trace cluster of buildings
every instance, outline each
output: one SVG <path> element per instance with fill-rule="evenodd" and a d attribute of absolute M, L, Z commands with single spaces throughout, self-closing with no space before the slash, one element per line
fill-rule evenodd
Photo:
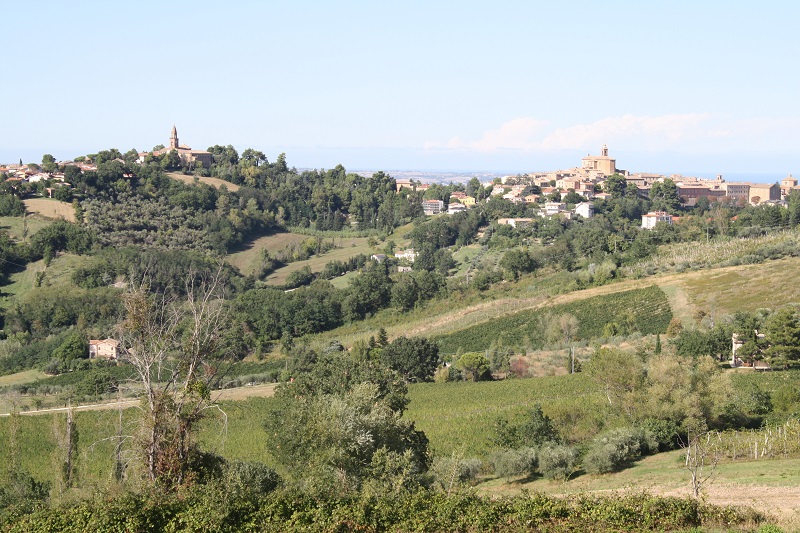
<path fill-rule="evenodd" d="M 192 167 L 201 166 L 208 169 L 213 163 L 213 153 L 201 150 L 194 150 L 190 147 L 184 144 L 180 145 L 176 127 L 174 124 L 170 135 L 169 146 L 165 148 L 151 152 L 140 152 L 138 162 L 142 164 L 148 155 L 161 156 L 170 152 L 175 151 L 180 159 L 182 165 Z"/>
<path fill-rule="evenodd" d="M 609 156 L 608 147 L 603 144 L 599 155 L 588 155 L 582 158 L 579 166 L 569 169 L 502 177 L 499 186 L 493 182 L 483 184 L 492 187 L 491 196 L 497 195 L 513 203 L 526 204 L 536 204 L 538 215 L 543 217 L 552 216 L 592 218 L 594 209 L 592 200 L 609 198 L 610 194 L 604 192 L 606 181 L 613 175 L 625 177 L 627 190 L 634 187 L 640 196 L 647 197 L 654 184 L 671 180 L 675 185 L 680 202 L 686 206 L 694 206 L 702 197 L 711 202 L 722 201 L 743 205 L 783 204 L 791 190 L 800 190 L 798 180 L 789 175 L 779 183 L 727 182 L 720 174 L 714 179 L 672 175 L 668 176 L 654 173 L 632 173 L 617 167 L 615 159 Z M 447 204 L 441 200 L 425 200 L 422 207 L 426 215 L 451 214 L 463 211 L 475 205 L 476 199 L 462 192 L 454 192 Z M 642 217 L 642 228 L 651 229 L 659 222 L 673 223 L 673 216 L 664 212 L 651 212 Z M 585 200 L 576 204 L 570 211 L 564 202 L 542 201 L 546 198 L 554 198 L 556 192 L 563 195 L 573 191 Z M 397 180 L 397 190 L 407 188 L 419 191 L 426 191 L 430 185 L 404 180 Z M 513 219 L 500 219 L 499 223 L 522 228 L 533 219 L 518 218 Z M 536 195 L 530 191 L 535 185 Z"/>
<path fill-rule="evenodd" d="M 45 172 L 22 164 L 16 165 L 10 165 L 0 166 L 0 174 L 6 174 L 7 177 L 5 181 L 14 184 L 48 182 L 51 186 L 45 188 L 44 192 L 47 196 L 52 198 L 55 190 L 61 187 L 71 187 L 70 183 L 66 182 L 64 172 Z M 96 166 L 76 163 L 74 164 L 83 170 L 96 170 Z"/>
<path fill-rule="evenodd" d="M 37 169 L 37 165 L 20 164 L 0 165 L 0 174 L 6 174 L 8 182 L 27 183 L 37 183 L 43 181 L 50 181 L 54 187 L 67 186 L 72 186 L 65 182 L 64 172 L 47 172 Z M 183 165 L 194 166 L 200 165 L 208 169 L 213 162 L 213 153 L 206 151 L 194 150 L 188 146 L 179 144 L 178 134 L 174 125 L 170 136 L 169 147 L 151 152 L 139 152 L 138 164 L 143 164 L 146 157 L 150 155 L 160 156 L 175 150 Z M 81 172 L 96 171 L 98 166 L 92 162 L 84 162 L 62 161 L 57 164 L 61 166 L 67 164 L 77 167 Z M 52 197 L 52 188 L 47 190 Z M 116 160 L 125 163 L 120 158 Z"/>
<path fill-rule="evenodd" d="M 504 188 L 493 192 L 493 194 L 503 194 L 504 198 L 517 203 L 529 203 L 538 201 L 538 195 L 525 195 L 523 191 L 531 184 L 540 187 L 542 196 L 558 191 L 563 192 L 572 191 L 589 199 L 606 198 L 608 194 L 594 191 L 601 190 L 607 178 L 615 174 L 625 177 L 628 187 L 636 187 L 642 196 L 648 196 L 653 184 L 669 179 L 676 185 L 678 194 L 683 205 L 694 206 L 699 198 L 706 198 L 710 201 L 719 201 L 724 199 L 743 205 L 747 204 L 756 205 L 767 203 L 780 203 L 792 190 L 799 189 L 798 181 L 790 175 L 779 183 L 726 182 L 720 174 L 714 179 L 707 179 L 677 175 L 668 176 L 654 173 L 632 173 L 616 167 L 616 160 L 609 156 L 607 146 L 603 145 L 599 156 L 588 155 L 581 159 L 581 165 L 570 169 L 516 176 L 505 176 L 500 180 Z"/>

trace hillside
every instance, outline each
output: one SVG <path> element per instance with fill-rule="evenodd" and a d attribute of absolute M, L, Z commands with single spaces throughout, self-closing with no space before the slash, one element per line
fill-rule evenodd
<path fill-rule="evenodd" d="M 70 203 L 62 202 L 54 199 L 44 198 L 32 198 L 24 200 L 26 210 L 30 213 L 34 213 L 47 218 L 56 219 L 62 218 L 71 222 L 75 222 L 75 216 L 74 209 Z"/>
<path fill-rule="evenodd" d="M 774 282 L 800 267 L 800 257 L 789 257 L 762 263 L 692 270 L 679 273 L 662 273 L 640 279 L 625 279 L 605 285 L 561 294 L 551 294 L 549 278 L 531 278 L 512 296 L 504 296 L 504 288 L 491 294 L 495 298 L 476 303 L 462 300 L 450 299 L 441 305 L 433 302 L 423 309 L 415 310 L 402 317 L 389 314 L 376 317 L 354 325 L 346 326 L 320 336 L 320 342 L 335 338 L 348 345 L 359 339 L 367 338 L 381 327 L 385 327 L 391 339 L 400 335 L 443 336 L 522 311 L 548 308 L 580 301 L 585 299 L 639 289 L 653 285 L 659 287 L 667 297 L 673 314 L 687 324 L 691 324 L 697 311 L 719 316 L 741 311 L 753 311 L 765 307 L 776 308 L 787 304 L 800 302 L 800 285 Z"/>
<path fill-rule="evenodd" d="M 198 182 L 209 185 L 218 189 L 224 186 L 230 191 L 235 192 L 239 190 L 240 186 L 236 184 L 219 178 L 189 175 L 178 172 L 173 172 L 166 174 L 170 177 L 184 183 L 191 184 Z"/>

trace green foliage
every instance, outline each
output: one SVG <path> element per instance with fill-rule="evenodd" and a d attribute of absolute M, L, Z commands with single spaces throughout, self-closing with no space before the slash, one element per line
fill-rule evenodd
<path fill-rule="evenodd" d="M 408 337 L 401 336 L 389 343 L 381 352 L 381 361 L 388 367 L 398 372 L 408 381 L 427 381 L 431 379 L 440 361 L 439 356 L 439 349 L 434 343 L 422 337 Z"/>
<path fill-rule="evenodd" d="M 373 490 L 388 489 L 397 490 L 419 484 L 421 476 L 429 467 L 428 440 L 412 423 L 401 418 L 407 402 L 404 385 L 391 370 L 369 363 L 357 364 L 345 355 L 329 355 L 316 363 L 309 374 L 279 388 L 265 423 L 270 452 L 289 478 L 313 493 L 330 494 L 359 490 L 367 484 Z"/>
<path fill-rule="evenodd" d="M 8 192 L 0 193 L 0 216 L 7 216 L 20 217 L 25 215 L 25 206 L 21 199 L 17 196 Z"/>
<path fill-rule="evenodd" d="M 541 405 L 537 404 L 526 413 L 521 421 L 512 423 L 502 417 L 495 422 L 495 435 L 492 440 L 498 447 L 511 449 L 524 448 L 538 448 L 549 443 L 558 443 L 562 441 L 550 418 L 542 412 Z"/>
<path fill-rule="evenodd" d="M 489 458 L 494 474 L 499 477 L 509 478 L 519 476 L 529 476 L 535 473 L 537 466 L 537 450 L 534 448 L 517 448 L 515 449 L 503 449 L 495 451 Z"/>
<path fill-rule="evenodd" d="M 550 444 L 541 448 L 539 452 L 539 471 L 545 478 L 560 481 L 564 481 L 568 480 L 574 471 L 577 455 L 576 451 L 572 448 L 564 445 Z"/>
<path fill-rule="evenodd" d="M 74 331 L 68 335 L 57 349 L 53 351 L 52 356 L 68 366 L 74 359 L 85 358 L 89 358 L 88 347 L 88 340 L 85 334 L 79 331 Z"/>
<path fill-rule="evenodd" d="M 505 316 L 472 326 L 468 329 L 433 338 L 444 352 L 456 352 L 459 348 L 465 351 L 482 351 L 490 348 L 493 342 L 509 346 L 523 347 L 525 339 L 532 339 L 530 348 L 537 349 L 544 347 L 546 316 L 570 314 L 577 318 L 579 324 L 576 339 L 590 339 L 604 336 L 607 325 L 614 324 L 621 333 L 639 332 L 643 334 L 663 333 L 673 316 L 665 294 L 656 285 L 647 288 L 603 295 L 581 300 L 577 302 L 557 305 L 542 309 L 528 310 Z"/>
<path fill-rule="evenodd" d="M 766 341 L 769 345 L 765 353 L 776 363 L 786 363 L 800 360 L 800 317 L 796 308 L 790 307 L 784 307 L 768 318 L 765 324 Z"/>
<path fill-rule="evenodd" d="M 608 473 L 627 466 L 644 455 L 657 451 L 658 444 L 653 435 L 642 429 L 638 428 L 627 427 L 614 429 L 596 438 L 591 444 L 583 460 L 584 469 L 589 473 L 598 474 Z"/>
<path fill-rule="evenodd" d="M 456 363 L 457 367 L 465 373 L 466 377 L 472 381 L 481 381 L 491 379 L 490 366 L 490 362 L 483 354 L 476 352 L 469 352 L 459 357 Z"/>
<path fill-rule="evenodd" d="M 338 531 L 424 531 L 432 533 L 450 531 L 488 531 L 507 532 L 528 530 L 547 531 L 666 531 L 755 529 L 766 520 L 762 514 L 748 509 L 715 506 L 695 499 L 668 498 L 646 494 L 582 495 L 558 498 L 536 493 L 504 498 L 486 498 L 467 491 L 458 491 L 447 494 L 430 491 L 377 495 L 341 495 L 335 498 L 315 498 L 291 488 L 275 490 L 261 497 L 227 491 L 225 482 L 216 482 L 189 490 L 183 495 L 126 493 L 116 496 L 66 503 L 6 518 L 3 525 L 8 533 L 43 533 L 47 532 L 80 533 L 88 531 L 216 531 L 223 533 L 258 530 L 323 532 Z M 764 525 L 764 532 L 778 530 Z"/>

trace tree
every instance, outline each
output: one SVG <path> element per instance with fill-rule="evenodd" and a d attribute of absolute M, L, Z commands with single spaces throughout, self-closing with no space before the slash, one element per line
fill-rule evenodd
<path fill-rule="evenodd" d="M 625 177 L 619 174 L 613 174 L 607 178 L 603 185 L 604 192 L 611 195 L 612 199 L 618 200 L 625 197 L 627 188 L 627 181 Z"/>
<path fill-rule="evenodd" d="M 49 173 L 56 171 L 56 162 L 54 157 L 50 154 L 44 154 L 42 158 L 42 170 Z"/>
<path fill-rule="evenodd" d="M 270 451 L 288 478 L 312 492 L 335 494 L 359 490 L 367 483 L 380 483 L 393 488 L 418 486 L 430 463 L 427 437 L 402 417 L 408 402 L 406 384 L 397 373 L 373 361 L 355 361 L 346 354 L 337 352 L 321 358 L 309 372 L 299 375 L 295 381 L 279 386 L 264 424 Z"/>
<path fill-rule="evenodd" d="M 495 424 L 495 436 L 492 441 L 499 446 L 506 448 L 540 447 L 548 443 L 556 444 L 561 442 L 561 438 L 553 426 L 552 421 L 548 416 L 544 414 L 540 404 L 535 404 L 533 408 L 528 411 L 522 421 L 514 424 L 505 419 L 498 419 Z"/>
<path fill-rule="evenodd" d="M 422 337 L 409 337 L 401 336 L 388 344 L 381 353 L 381 362 L 399 373 L 408 381 L 427 381 L 431 379 L 439 363 L 438 346 L 427 339 Z"/>
<path fill-rule="evenodd" d="M 78 330 L 70 333 L 57 349 L 52 352 L 52 357 L 60 361 L 64 370 L 68 369 L 71 362 L 76 359 L 88 358 L 88 342 L 86 336 Z"/>
<path fill-rule="evenodd" d="M 490 362 L 483 354 L 475 352 L 464 353 L 458 360 L 457 366 L 466 373 L 469 378 L 474 382 L 491 379 L 490 368 Z"/>
<path fill-rule="evenodd" d="M 499 264 L 501 268 L 510 273 L 510 278 L 515 279 L 521 273 L 527 273 L 532 272 L 539 266 L 535 260 L 527 250 L 519 249 L 511 249 L 504 254 Z"/>
<path fill-rule="evenodd" d="M 638 404 L 637 394 L 641 391 L 645 382 L 645 368 L 639 357 L 635 354 L 617 349 L 601 348 L 594 353 L 583 370 L 595 382 L 603 388 L 610 406 L 622 408 L 628 416 L 632 416 L 634 411 Z"/>
<path fill-rule="evenodd" d="M 654 182 L 650 190 L 651 208 L 658 211 L 664 211 L 674 213 L 680 208 L 680 198 L 678 195 L 678 190 L 676 184 L 670 179 L 666 179 L 662 182 Z"/>
<path fill-rule="evenodd" d="M 770 317 L 765 324 L 765 334 L 768 347 L 766 351 L 767 356 L 778 362 L 800 361 L 800 319 L 797 309 L 790 307 L 784 307 Z"/>
<path fill-rule="evenodd" d="M 125 319 L 119 324 L 117 333 L 143 393 L 139 431 L 136 437 L 143 458 L 146 475 L 149 481 L 170 488 L 190 481 L 192 461 L 202 456 L 193 438 L 196 425 L 210 409 L 218 407 L 211 398 L 211 387 L 226 356 L 223 333 L 229 328 L 227 309 L 224 303 L 224 287 L 220 269 L 213 273 L 190 272 L 185 281 L 184 300 L 168 294 L 150 294 L 147 283 L 132 288 L 125 297 Z"/>

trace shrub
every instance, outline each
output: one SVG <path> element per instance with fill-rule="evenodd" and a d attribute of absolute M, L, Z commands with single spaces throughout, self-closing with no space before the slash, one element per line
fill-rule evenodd
<path fill-rule="evenodd" d="M 476 458 L 438 457 L 434 460 L 429 472 L 432 476 L 434 485 L 449 491 L 455 484 L 459 485 L 469 483 L 476 479 L 482 468 L 482 462 Z"/>
<path fill-rule="evenodd" d="M 562 445 L 549 445 L 544 447 L 540 450 L 538 459 L 539 465 L 539 471 L 545 478 L 554 480 L 565 481 L 570 477 L 573 472 L 577 453 L 573 448 Z"/>
<path fill-rule="evenodd" d="M 536 452 L 535 448 L 518 448 L 520 449 L 503 450 L 495 452 L 490 459 L 494 472 L 497 476 L 506 478 L 533 474 L 537 467 Z"/>
<path fill-rule="evenodd" d="M 658 449 L 658 443 L 652 433 L 639 428 L 621 428 L 610 431 L 594 440 L 588 452 L 584 458 L 584 468 L 589 473 L 601 474 L 611 472 L 620 469 L 645 454 Z"/>
<path fill-rule="evenodd" d="M 225 474 L 226 486 L 229 492 L 238 494 L 243 493 L 259 495 L 264 495 L 274 490 L 280 484 L 280 478 L 276 472 L 262 463 L 245 461 L 235 461 L 226 465 Z"/>

